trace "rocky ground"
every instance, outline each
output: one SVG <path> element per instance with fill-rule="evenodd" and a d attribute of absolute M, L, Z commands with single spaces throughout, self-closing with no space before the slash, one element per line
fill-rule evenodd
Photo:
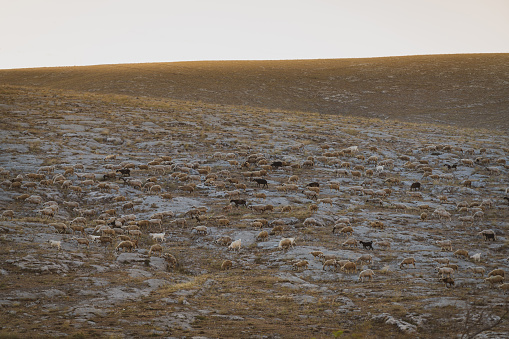
<path fill-rule="evenodd" d="M 2 171 L 0 209 L 4 214 L 0 223 L 0 287 L 1 337 L 67 336 L 256 338 L 297 337 L 446 337 L 458 335 L 497 338 L 508 334 L 507 291 L 484 281 L 490 271 L 509 268 L 507 239 L 509 207 L 507 199 L 509 136 L 502 132 L 393 121 L 110 95 L 98 95 L 5 86 L 0 89 Z M 117 225 L 113 243 L 102 244 L 92 240 L 99 222 L 134 213 L 136 222 L 157 217 L 159 212 L 167 212 L 160 226 L 142 226 L 136 250 L 116 251 L 120 234 L 127 235 L 127 220 Z M 86 217 L 85 235 L 57 232 L 51 223 L 64 222 L 67 226 L 81 214 L 67 203 L 76 201 L 79 210 L 93 210 Z M 340 218 L 347 218 L 353 229 L 352 239 L 374 242 L 373 249 L 342 245 L 349 237 L 331 232 Z M 326 267 L 311 251 L 358 263 L 354 274 Z M 446 258 L 459 267 L 454 273 L 454 286 L 446 287 L 437 273 L 437 259 Z M 176 257 L 177 265 L 171 268 L 161 254 L 148 252 L 156 242 L 149 234 L 164 232 L 163 251 Z M 242 240 L 240 251 L 232 251 L 214 241 L 224 236 Z M 271 234 L 264 242 L 256 239 L 261 230 L 270 231 L 279 221 L 284 227 L 282 234 Z M 230 204 L 230 197 L 246 200 L 249 206 L 270 206 L 265 212 Z M 313 181 L 319 184 L 319 193 L 316 200 L 303 193 Z M 296 238 L 295 247 L 277 249 L 282 237 Z M 53 215 L 44 215 L 41 211 L 52 200 L 59 206 Z M 359 271 L 373 269 L 374 279 L 360 282 Z M 114 171 L 130 164 L 135 165 L 127 179 Z M 484 241 L 479 231 L 494 230 L 496 241 Z M 452 251 L 440 249 L 438 240 L 452 240 Z M 268 187 L 259 186 L 247 172 L 258 172 L 251 175 L 267 180 Z M 187 213 L 198 207 L 204 207 L 198 221 Z M 297 271 L 292 264 L 306 259 L 310 266 Z M 484 267 L 484 277 L 474 275 L 468 267 Z M 297 190 L 287 190 L 290 176 L 296 176 Z M 402 259 L 413 257 L 417 264 L 400 267 Z M 370 253 L 372 263 L 360 263 L 358 257 Z M 267 220 L 262 229 L 252 226 L 256 219 Z M 232 269 L 221 270 L 224 260 L 232 260 Z M 207 226 L 206 235 L 195 231 L 195 226 Z M 142 188 L 127 183 L 131 180 L 141 180 Z M 51 246 L 50 241 L 61 241 L 61 250 Z M 468 256 L 455 256 L 456 250 L 467 250 Z M 77 243 L 77 238 L 90 240 L 89 246 Z M 345 152 L 350 146 L 358 146 L 358 153 Z M 450 218 L 439 218 L 440 210 L 450 213 Z M 410 190 L 414 182 L 421 183 L 421 190 Z M 382 221 L 384 228 L 371 227 L 374 221 Z M 276 161 L 285 162 L 283 167 L 269 166 Z M 188 224 L 183 227 L 176 225 L 182 217 Z M 473 221 L 460 221 L 478 212 Z M 470 257 L 480 252 L 480 263 Z M 149 189 L 150 185 L 160 185 L 160 191 Z M 391 247 L 379 245 L 385 239 Z M 103 178 L 112 171 L 116 176 Z M 125 208 L 132 201 L 134 209 Z"/>

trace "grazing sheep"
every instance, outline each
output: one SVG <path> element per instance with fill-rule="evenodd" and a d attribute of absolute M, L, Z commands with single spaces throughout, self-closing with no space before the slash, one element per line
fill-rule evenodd
<path fill-rule="evenodd" d="M 412 191 L 421 190 L 421 183 L 419 182 L 415 182 L 411 184 L 410 190 Z"/>
<path fill-rule="evenodd" d="M 489 276 L 489 277 L 484 279 L 486 283 L 487 282 L 490 283 L 490 287 L 494 287 L 492 286 L 499 283 L 503 283 L 504 279 L 504 277 L 500 275 L 495 275 L 493 276 Z"/>
<path fill-rule="evenodd" d="M 54 227 L 58 234 L 59 233 L 66 233 L 68 227 L 67 226 L 65 223 L 60 222 L 58 223 L 51 223 L 48 225 Z"/>
<path fill-rule="evenodd" d="M 256 236 L 256 240 L 261 241 L 263 240 L 264 241 L 268 239 L 269 235 L 267 231 L 262 231 Z"/>
<path fill-rule="evenodd" d="M 372 263 L 372 256 L 369 254 L 362 254 L 356 261 L 356 262 L 360 262 L 361 264 L 365 262 L 365 263 L 370 264 Z"/>
<path fill-rule="evenodd" d="M 50 245 L 50 247 L 54 247 L 57 248 L 57 251 L 61 251 L 62 250 L 61 247 L 61 241 L 52 240 L 48 240 L 48 241 Z"/>
<path fill-rule="evenodd" d="M 336 260 L 334 259 L 327 259 L 329 260 L 325 260 L 323 264 L 322 270 L 325 270 L 326 267 L 335 267 L 336 265 Z"/>
<path fill-rule="evenodd" d="M 504 283 L 500 285 L 498 285 L 498 288 L 502 289 L 503 291 L 504 289 L 504 293 L 508 293 L 506 292 L 509 291 L 509 283 Z"/>
<path fill-rule="evenodd" d="M 195 233 L 201 235 L 206 235 L 207 233 L 207 229 L 209 229 L 205 226 L 197 226 L 192 228 L 192 232 L 193 231 L 197 232 Z"/>
<path fill-rule="evenodd" d="M 78 244 L 82 244 L 87 246 L 88 248 L 89 246 L 89 240 L 85 238 L 78 238 L 72 237 L 72 240 L 76 240 Z"/>
<path fill-rule="evenodd" d="M 435 258 L 437 259 L 433 259 L 438 263 L 444 265 L 445 265 L 449 264 L 450 260 L 447 258 Z"/>
<path fill-rule="evenodd" d="M 410 258 L 406 258 L 399 264 L 400 268 L 403 268 L 403 265 L 410 265 L 410 264 L 414 266 L 415 269 L 416 265 L 415 267 L 416 260 L 412 257 L 408 257 Z"/>
<path fill-rule="evenodd" d="M 284 238 L 280 240 L 278 247 L 278 249 L 283 250 L 288 250 L 289 248 L 293 248 L 295 243 L 295 238 Z"/>
<path fill-rule="evenodd" d="M 479 274 L 483 277 L 484 277 L 485 269 L 486 268 L 482 267 L 478 266 L 480 267 L 468 267 L 467 270 L 471 270 L 475 276 L 475 274 Z"/>
<path fill-rule="evenodd" d="M 309 264 L 308 261 L 304 260 L 297 262 L 293 264 L 293 269 L 295 269 L 299 271 L 302 269 L 307 269 Z"/>
<path fill-rule="evenodd" d="M 215 240 L 214 242 L 223 246 L 229 246 L 232 242 L 233 241 L 231 237 L 227 236 L 223 236 Z"/>
<path fill-rule="evenodd" d="M 176 259 L 172 254 L 168 253 L 164 253 L 163 256 L 165 260 L 167 263 L 167 269 L 175 268 L 176 267 L 178 263 Z"/>
<path fill-rule="evenodd" d="M 345 272 L 346 273 L 352 272 L 354 274 L 357 269 L 357 268 L 356 264 L 350 261 L 347 261 L 341 268 L 340 270 Z"/>
<path fill-rule="evenodd" d="M 379 247 L 390 248 L 391 246 L 390 242 L 387 240 L 383 240 L 381 241 L 377 241 L 376 243 Z"/>
<path fill-rule="evenodd" d="M 503 277 L 505 277 L 505 271 L 502 269 L 496 269 L 492 270 L 492 271 L 488 273 L 488 277 L 499 275 Z"/>
<path fill-rule="evenodd" d="M 333 228 L 332 233 L 334 234 L 336 229 L 339 227 L 342 227 L 339 231 L 340 234 L 353 235 L 353 228 L 350 226 L 346 226 L 346 224 L 337 224 L 333 226 Z"/>
<path fill-rule="evenodd" d="M 150 247 L 150 249 L 148 254 L 149 258 L 153 252 L 159 252 L 159 256 L 161 256 L 163 252 L 163 247 L 159 244 L 155 244 Z"/>
<path fill-rule="evenodd" d="M 350 246 L 357 247 L 357 245 L 358 241 L 354 238 L 349 238 L 343 242 L 342 245 L 343 246 Z"/>
<path fill-rule="evenodd" d="M 8 218 L 13 219 L 14 215 L 14 211 L 12 210 L 5 210 L 2 214 L 2 218 L 6 219 Z"/>
<path fill-rule="evenodd" d="M 477 253 L 473 255 L 470 258 L 474 260 L 476 262 L 480 262 L 481 260 L 481 253 Z"/>
<path fill-rule="evenodd" d="M 371 221 L 370 223 L 370 227 L 375 228 L 379 228 L 383 230 L 384 228 L 384 223 L 381 221 Z"/>
<path fill-rule="evenodd" d="M 230 260 L 224 260 L 221 266 L 221 270 L 228 270 L 232 268 L 233 262 Z"/>
<path fill-rule="evenodd" d="M 446 274 L 449 278 L 450 277 L 454 275 L 454 269 L 449 267 L 439 267 L 441 268 L 437 268 L 438 270 L 438 274 L 440 275 L 441 273 L 442 279 L 443 279 Z"/>
<path fill-rule="evenodd" d="M 323 255 L 323 252 L 321 251 L 314 251 L 310 252 L 311 256 L 312 254 L 314 258 L 315 258 L 319 257 Z"/>
<path fill-rule="evenodd" d="M 163 242 L 165 237 L 165 232 L 161 233 L 149 233 L 149 234 L 152 238 L 153 241 L 161 240 L 159 241 Z"/>
<path fill-rule="evenodd" d="M 320 222 L 313 218 L 306 218 L 303 223 L 303 225 L 307 227 L 310 226 L 323 226 Z"/>
<path fill-rule="evenodd" d="M 494 231 L 492 230 L 484 230 L 478 233 L 478 234 L 483 236 L 484 240 L 487 241 L 491 240 L 494 241 L 496 240 L 496 235 Z"/>
<path fill-rule="evenodd" d="M 463 249 L 460 249 L 456 251 L 455 250 L 454 255 L 459 257 L 460 256 L 464 256 L 462 257 L 468 258 L 469 256 L 468 251 L 467 251 Z"/>
<path fill-rule="evenodd" d="M 239 251 L 240 251 L 241 247 L 241 239 L 239 239 L 234 241 L 228 246 L 228 250 Z"/>
<path fill-rule="evenodd" d="M 359 275 L 359 280 L 362 282 L 364 282 L 364 278 L 368 278 L 371 281 L 373 279 L 374 273 L 371 269 L 368 269 L 361 271 Z"/>
<path fill-rule="evenodd" d="M 448 251 L 452 251 L 452 242 L 449 240 L 445 240 L 441 241 L 437 240 L 436 243 L 436 244 L 440 245 L 442 251 L 443 250 Z"/>
<path fill-rule="evenodd" d="M 119 251 L 121 249 L 126 249 L 130 252 L 134 249 L 136 245 L 131 241 L 121 241 L 117 246 L 115 249 L 115 251 Z M 112 242 L 110 241 L 106 241 L 108 237 L 100 237 L 104 239 L 104 241 L 101 238 L 100 241 L 102 242 Z M 149 251 L 149 255 L 150 257 L 150 253 Z"/>

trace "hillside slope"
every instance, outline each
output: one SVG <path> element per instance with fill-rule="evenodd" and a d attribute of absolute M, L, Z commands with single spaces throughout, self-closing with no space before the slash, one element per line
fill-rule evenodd
<path fill-rule="evenodd" d="M 257 107 L 369 117 L 388 118 L 416 122 L 429 122 L 468 127 L 509 130 L 509 54 L 470 54 L 466 55 L 442 55 L 355 59 L 274 61 L 224 61 L 132 64 L 10 70 L 0 70 L 0 84 L 43 87 L 47 88 L 165 98 L 220 104 L 252 106 Z"/>

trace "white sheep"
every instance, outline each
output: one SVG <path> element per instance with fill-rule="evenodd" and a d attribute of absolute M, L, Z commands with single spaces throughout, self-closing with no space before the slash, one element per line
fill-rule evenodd
<path fill-rule="evenodd" d="M 445 240 L 441 241 L 437 240 L 436 243 L 436 244 L 440 245 L 442 251 L 443 250 L 448 251 L 452 251 L 452 242 L 449 240 Z"/>
<path fill-rule="evenodd" d="M 149 233 L 149 235 L 153 238 L 151 239 L 155 241 L 160 240 L 162 242 L 164 241 L 165 237 L 165 232 L 161 233 Z"/>
<path fill-rule="evenodd" d="M 477 253 L 469 257 L 472 259 L 476 262 L 480 262 L 481 260 L 481 253 Z"/>
<path fill-rule="evenodd" d="M 484 277 L 485 269 L 486 268 L 482 267 L 478 266 L 480 267 L 468 267 L 467 270 L 471 270 L 472 271 L 474 275 L 477 274 L 479 274 Z"/>
<path fill-rule="evenodd" d="M 228 250 L 239 251 L 240 251 L 241 247 L 241 239 L 239 239 L 234 241 L 228 246 Z"/>
<path fill-rule="evenodd" d="M 59 251 L 61 250 L 61 241 L 52 240 L 48 240 L 48 241 L 50 245 L 50 247 L 56 247 L 58 252 Z"/>
<path fill-rule="evenodd" d="M 295 238 L 282 238 L 279 243 L 278 248 L 279 249 L 286 249 L 293 248 L 295 242 Z"/>
<path fill-rule="evenodd" d="M 438 267 L 438 272 L 439 276 L 441 274 L 442 279 L 447 275 L 449 277 L 453 277 L 454 271 L 454 269 L 449 267 L 440 267 L 439 269 Z"/>

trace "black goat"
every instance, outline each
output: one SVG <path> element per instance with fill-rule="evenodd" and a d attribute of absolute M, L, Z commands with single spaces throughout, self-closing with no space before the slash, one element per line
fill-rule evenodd
<path fill-rule="evenodd" d="M 281 167 L 283 166 L 283 162 L 281 161 L 274 161 L 273 163 L 272 161 L 271 167 L 272 167 L 276 168 Z"/>
<path fill-rule="evenodd" d="M 267 180 L 259 178 L 255 178 L 254 180 L 257 184 L 259 188 L 261 185 L 262 189 L 264 187 L 268 188 L 268 185 Z"/>
<path fill-rule="evenodd" d="M 306 186 L 309 187 L 319 187 L 320 185 L 320 184 L 316 182 L 311 182 L 313 183 L 310 183 Z"/>
<path fill-rule="evenodd" d="M 231 198 L 230 203 L 234 203 L 237 208 L 239 205 L 243 205 L 247 207 L 247 201 L 243 199 L 232 199 Z"/>
<path fill-rule="evenodd" d="M 364 249 L 368 249 L 369 251 L 369 249 L 374 250 L 373 246 L 372 248 L 373 241 L 359 241 L 359 243 L 361 243 Z"/>
<path fill-rule="evenodd" d="M 419 182 L 415 182 L 413 183 L 412 183 L 410 188 L 411 192 L 413 190 L 421 190 L 421 183 Z"/>
<path fill-rule="evenodd" d="M 120 169 L 116 170 L 117 173 L 121 173 L 123 177 L 124 176 L 130 176 L 130 171 L 131 173 L 130 169 Z"/>

